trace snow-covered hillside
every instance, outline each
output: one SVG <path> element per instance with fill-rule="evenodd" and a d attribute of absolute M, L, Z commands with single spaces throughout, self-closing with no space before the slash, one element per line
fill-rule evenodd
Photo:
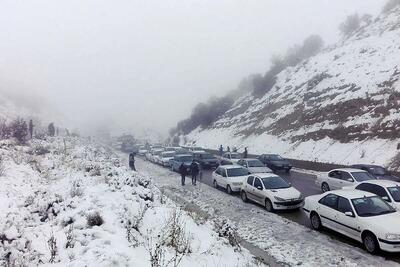
<path fill-rule="evenodd" d="M 45 140 L 33 140 L 26 146 L 19 146 L 10 141 L 1 141 L 0 146 L 1 163 L 0 168 L 0 266 L 32 266 L 45 265 L 68 266 L 255 266 L 264 266 L 255 260 L 247 250 L 231 245 L 227 238 L 221 237 L 214 230 L 216 226 L 204 219 L 199 218 L 184 211 L 175 203 L 167 198 L 154 186 L 150 177 L 129 170 L 121 162 L 119 156 L 106 147 L 75 138 L 49 138 Z"/>
<path fill-rule="evenodd" d="M 276 84 L 263 98 L 255 99 L 250 93 L 237 100 L 233 107 L 207 129 L 196 129 L 188 135 L 188 140 L 209 148 L 216 148 L 220 145 L 242 148 L 249 147 L 250 153 L 259 153 L 276 152 L 292 158 L 340 163 L 345 164 L 362 162 L 388 165 L 392 158 L 398 153 L 400 119 L 400 7 L 370 21 L 351 36 L 297 66 L 287 68 L 279 74 Z"/>

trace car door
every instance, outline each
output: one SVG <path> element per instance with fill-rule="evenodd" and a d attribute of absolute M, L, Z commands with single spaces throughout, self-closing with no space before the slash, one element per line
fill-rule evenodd
<path fill-rule="evenodd" d="M 340 184 L 340 188 L 342 188 L 346 186 L 354 186 L 355 180 L 353 176 L 348 172 L 344 171 L 341 171 L 341 178 L 339 184 Z"/>
<path fill-rule="evenodd" d="M 222 182 L 222 175 L 221 177 L 222 169 L 224 169 L 220 167 L 215 171 L 214 175 L 215 173 L 215 179 L 218 185 L 223 185 L 221 184 Z"/>
<path fill-rule="evenodd" d="M 264 188 L 263 184 L 259 178 L 257 177 L 255 177 L 254 181 L 253 190 L 254 188 L 253 192 L 255 199 L 255 201 L 259 203 L 260 204 L 264 204 Z"/>
<path fill-rule="evenodd" d="M 328 173 L 327 181 L 329 186 L 331 190 L 335 190 L 341 188 L 340 185 L 341 175 L 339 171 L 332 171 Z"/>
<path fill-rule="evenodd" d="M 338 199 L 340 197 L 335 194 L 328 194 L 323 198 L 319 201 L 319 205 L 317 209 L 317 211 L 320 216 L 321 221 L 323 225 L 334 230 L 336 229 L 336 225 L 335 221 L 337 217 L 337 213 L 338 213 L 337 209 Z"/>
<path fill-rule="evenodd" d="M 245 190 L 247 194 L 248 199 L 253 200 L 251 201 L 256 201 L 256 196 L 254 194 L 255 189 L 254 186 L 253 187 L 255 177 L 254 176 L 250 176 L 247 178 L 247 182 L 245 186 Z"/>
<path fill-rule="evenodd" d="M 228 181 L 227 170 L 225 168 L 221 168 L 221 183 L 220 185 L 225 188 L 227 187 Z"/>
<path fill-rule="evenodd" d="M 339 197 L 338 200 L 338 209 L 337 207 L 338 212 L 336 218 L 337 224 L 336 226 L 340 232 L 353 238 L 358 239 L 359 239 L 360 233 L 360 228 L 358 225 L 358 221 L 355 213 L 349 200 L 349 199 L 343 197 Z M 353 214 L 352 215 L 351 217 L 349 213 Z"/>

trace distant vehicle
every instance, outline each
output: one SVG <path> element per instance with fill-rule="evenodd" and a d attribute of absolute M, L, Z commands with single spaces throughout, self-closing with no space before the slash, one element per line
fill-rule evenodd
<path fill-rule="evenodd" d="M 392 175 L 386 171 L 386 170 L 384 167 L 376 165 L 362 164 L 356 164 L 351 166 L 352 168 L 359 169 L 366 171 L 378 179 L 400 181 L 400 178 Z"/>
<path fill-rule="evenodd" d="M 349 189 L 353 190 L 355 189 L 372 193 L 379 196 L 384 200 L 390 205 L 397 210 L 400 211 L 400 183 L 394 181 L 388 180 L 369 180 L 361 183 L 355 186 L 350 187 L 346 187 L 343 189 Z"/>
<path fill-rule="evenodd" d="M 164 150 L 162 149 L 156 149 L 152 150 L 150 154 L 151 154 L 150 157 L 150 161 L 154 163 L 160 162 L 160 158 L 159 157 Z"/>
<path fill-rule="evenodd" d="M 164 151 L 166 152 L 162 152 L 160 156 L 161 161 L 158 163 L 165 167 L 170 167 L 170 162 L 174 157 L 175 156 L 175 152 L 173 151 Z"/>
<path fill-rule="evenodd" d="M 284 171 L 287 173 L 289 173 L 292 168 L 292 166 L 289 161 L 283 158 L 279 155 L 275 154 L 263 154 L 258 157 L 258 158 L 263 164 L 275 172 L 276 171 Z"/>
<path fill-rule="evenodd" d="M 228 195 L 234 192 L 240 192 L 241 188 L 243 184 L 247 179 L 249 172 L 244 168 L 240 166 L 234 165 L 230 165 L 226 166 L 220 166 L 213 172 L 212 176 L 213 180 L 213 184 L 215 188 L 221 187 L 227 190 Z"/>
<path fill-rule="evenodd" d="M 250 200 L 262 205 L 266 208 L 267 211 L 271 212 L 275 210 L 280 210 L 299 209 L 303 205 L 304 199 L 303 195 L 288 182 L 279 176 L 269 173 L 261 173 L 259 174 L 251 174 L 241 188 L 241 197 L 244 202 Z"/>
<path fill-rule="evenodd" d="M 233 162 L 229 160 L 224 158 L 220 158 L 219 163 L 218 161 L 218 166 L 222 166 L 233 165 L 235 164 Z"/>
<path fill-rule="evenodd" d="M 204 153 L 206 152 L 203 148 L 199 147 L 191 147 L 188 149 L 192 152 L 190 153 Z"/>
<path fill-rule="evenodd" d="M 272 170 L 264 165 L 262 162 L 257 159 L 247 158 L 245 159 L 243 159 L 239 160 L 237 164 L 242 166 L 248 170 L 249 172 L 253 174 L 258 173 L 272 173 Z"/>
<path fill-rule="evenodd" d="M 229 153 L 225 153 L 222 157 L 223 159 L 231 161 L 231 162 L 236 164 L 242 157 L 240 156 L 242 155 L 236 152 L 227 152 Z"/>
<path fill-rule="evenodd" d="M 176 148 L 175 155 L 184 155 L 191 154 L 191 152 L 186 149 L 182 148 L 178 148 L 177 150 Z"/>
<path fill-rule="evenodd" d="M 379 251 L 379 249 L 390 252 L 400 252 L 400 213 L 395 211 L 395 209 L 389 205 L 380 197 L 368 192 L 357 190 L 336 190 L 338 191 L 327 192 L 320 195 L 315 195 L 307 197 L 303 208 L 307 215 L 310 219 L 312 228 L 318 230 L 325 227 L 345 235 L 364 244 L 367 251 L 373 254 Z"/>
<path fill-rule="evenodd" d="M 146 148 L 147 147 L 141 146 L 138 151 L 138 155 L 143 156 L 145 156 L 148 151 Z"/>
<path fill-rule="evenodd" d="M 315 182 L 317 186 L 321 188 L 322 192 L 326 192 L 332 190 L 342 189 L 343 187 L 350 186 L 355 186 L 362 182 L 370 180 L 375 180 L 376 178 L 367 172 L 359 169 L 345 168 L 341 169 L 335 169 L 317 176 L 317 178 Z"/>
<path fill-rule="evenodd" d="M 187 169 L 187 172 L 190 173 L 190 166 L 193 160 L 193 158 L 191 154 L 184 154 L 180 155 L 176 155 L 170 162 L 171 162 L 171 170 L 174 171 L 179 171 L 179 167 L 181 166 L 182 162 Z"/>
<path fill-rule="evenodd" d="M 213 154 L 206 152 L 196 152 L 194 153 L 193 154 L 194 160 L 202 166 L 202 168 L 209 168 L 207 169 L 215 168 L 219 165 L 219 161 L 218 160 Z"/>

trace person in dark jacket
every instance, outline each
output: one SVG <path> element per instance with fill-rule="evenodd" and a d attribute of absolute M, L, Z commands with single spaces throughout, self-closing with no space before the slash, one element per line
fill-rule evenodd
<path fill-rule="evenodd" d="M 246 146 L 243 154 L 243 158 L 247 158 L 248 156 L 248 151 Z"/>
<path fill-rule="evenodd" d="M 230 153 L 231 151 L 230 147 L 228 145 L 227 147 L 227 152 Z"/>
<path fill-rule="evenodd" d="M 184 165 L 183 163 L 182 163 L 179 168 L 179 172 L 181 175 L 181 183 L 183 187 L 185 185 L 185 181 L 187 173 L 187 169 Z"/>
<path fill-rule="evenodd" d="M 131 152 L 133 153 L 130 153 L 129 158 L 129 165 L 132 170 L 136 171 L 135 164 L 135 153 Z"/>
<path fill-rule="evenodd" d="M 190 167 L 192 178 L 192 185 L 196 186 L 197 178 L 197 177 L 199 173 L 199 168 L 198 163 L 193 160 Z"/>
<path fill-rule="evenodd" d="M 224 146 L 220 145 L 219 150 L 219 151 L 221 158 L 223 154 L 223 147 Z"/>

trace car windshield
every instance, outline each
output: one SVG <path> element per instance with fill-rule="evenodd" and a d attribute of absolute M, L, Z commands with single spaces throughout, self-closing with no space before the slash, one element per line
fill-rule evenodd
<path fill-rule="evenodd" d="M 284 159 L 280 156 L 278 155 L 277 155 L 271 155 L 270 154 L 269 159 L 273 161 L 279 161 Z"/>
<path fill-rule="evenodd" d="M 377 175 L 385 175 L 386 173 L 385 169 L 382 167 L 376 166 L 378 167 L 370 167 L 369 170 L 372 174 Z"/>
<path fill-rule="evenodd" d="M 239 154 L 233 153 L 232 153 L 230 158 L 233 159 L 240 159 L 241 158 Z"/>
<path fill-rule="evenodd" d="M 165 158 L 169 158 L 174 156 L 176 154 L 172 152 L 173 153 L 166 153 L 162 154 L 162 157 Z"/>
<path fill-rule="evenodd" d="M 369 180 L 372 180 L 377 179 L 370 174 L 366 172 L 353 172 L 351 173 L 353 177 L 354 177 L 356 181 L 361 182 Z"/>
<path fill-rule="evenodd" d="M 181 156 L 183 157 L 179 157 L 179 161 L 182 162 L 188 162 L 193 160 L 191 156 Z"/>
<path fill-rule="evenodd" d="M 232 177 L 243 176 L 249 175 L 249 173 L 246 169 L 242 168 L 234 168 L 230 169 L 227 169 L 227 171 L 228 177 Z"/>
<path fill-rule="evenodd" d="M 211 154 L 207 153 L 208 154 L 202 154 L 200 155 L 202 159 L 215 159 L 215 156 Z"/>
<path fill-rule="evenodd" d="M 394 187 L 389 187 L 387 188 L 389 192 L 393 198 L 395 202 L 400 202 L 400 187 L 398 186 Z"/>
<path fill-rule="evenodd" d="M 373 196 L 371 197 L 365 197 L 361 198 L 353 199 L 352 200 L 353 205 L 359 217 L 368 217 L 377 216 L 381 215 L 395 212 L 395 210 L 386 202 L 379 197 L 377 196 Z"/>
<path fill-rule="evenodd" d="M 258 160 L 251 160 L 249 161 L 248 162 L 248 166 L 251 167 L 264 167 L 264 165 Z"/>
<path fill-rule="evenodd" d="M 274 177 L 263 178 L 262 180 L 264 185 L 266 189 L 282 189 L 291 187 L 289 183 L 285 180 L 282 178 L 278 176 L 274 176 Z"/>

